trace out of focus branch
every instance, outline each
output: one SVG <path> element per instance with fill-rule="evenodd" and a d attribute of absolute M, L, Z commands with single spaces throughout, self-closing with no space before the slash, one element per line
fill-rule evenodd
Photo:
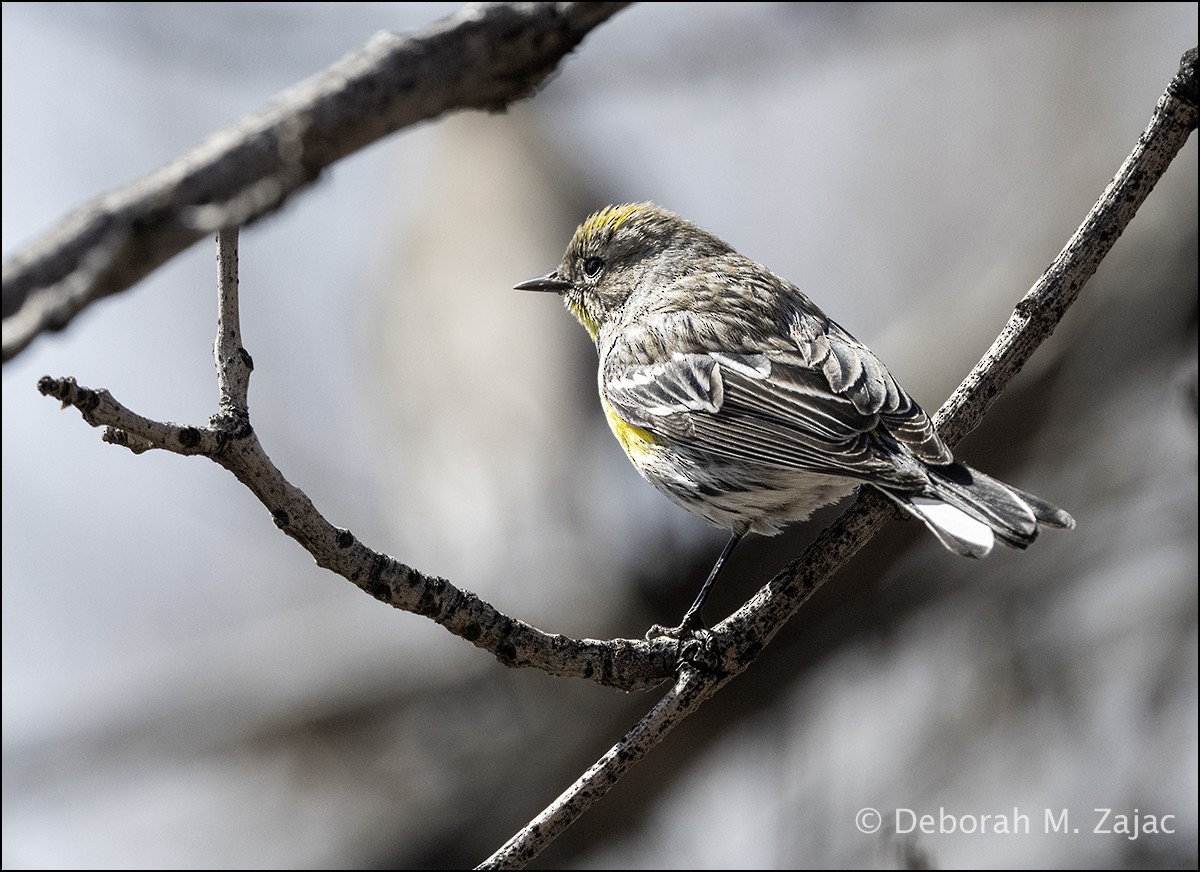
<path fill-rule="evenodd" d="M 191 152 L 150 175 L 80 206 L 52 231 L 4 263 L 2 286 L 2 356 L 7 362 L 44 331 L 61 329 L 94 300 L 126 289 L 201 238 L 221 228 L 245 225 L 281 207 L 293 194 L 313 183 L 327 166 L 394 131 L 455 109 L 498 111 L 535 90 L 589 31 L 629 4 L 622 2 L 476 3 L 422 31 L 404 36 L 385 32 L 327 70 L 281 94 L 262 113 L 215 134 Z"/>

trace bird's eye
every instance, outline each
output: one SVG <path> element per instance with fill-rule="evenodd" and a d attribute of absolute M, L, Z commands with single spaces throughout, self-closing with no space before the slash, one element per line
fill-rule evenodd
<path fill-rule="evenodd" d="M 586 277 L 595 279 L 603 269 L 605 265 L 605 261 L 601 258 L 596 256 L 592 256 L 585 259 L 583 263 L 583 271 Z"/>

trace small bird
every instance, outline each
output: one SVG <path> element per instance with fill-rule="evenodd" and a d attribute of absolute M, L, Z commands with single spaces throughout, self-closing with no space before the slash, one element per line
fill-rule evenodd
<path fill-rule="evenodd" d="M 1073 528 L 1074 518 L 1054 505 L 957 462 L 925 413 L 868 348 L 820 310 L 795 285 L 740 254 L 724 241 L 677 215 L 649 202 L 606 207 L 587 218 L 576 230 L 558 267 L 548 275 L 516 284 L 515 289 L 557 293 L 594 341 L 599 356 L 598 385 L 601 404 L 610 428 L 640 474 L 670 499 L 732 535 L 678 627 L 652 627 L 647 636 L 681 637 L 704 627 L 700 611 L 733 547 L 749 532 L 771 535 L 867 483 L 924 523 L 945 547 L 959 555 L 982 559 L 997 541 L 1022 550 L 1036 539 L 1040 525 Z"/>

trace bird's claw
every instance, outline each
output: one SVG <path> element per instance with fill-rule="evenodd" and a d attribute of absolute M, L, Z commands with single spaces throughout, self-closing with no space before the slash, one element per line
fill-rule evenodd
<path fill-rule="evenodd" d="M 648 641 L 653 641 L 658 638 L 668 638 L 680 640 L 706 632 L 706 628 L 702 619 L 697 615 L 686 615 L 684 619 L 677 627 L 668 628 L 660 624 L 654 624 L 646 632 L 644 638 Z"/>

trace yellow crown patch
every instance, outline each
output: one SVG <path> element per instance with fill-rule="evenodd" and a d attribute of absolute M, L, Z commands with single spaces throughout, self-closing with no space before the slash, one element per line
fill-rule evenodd
<path fill-rule="evenodd" d="M 633 215 L 652 204 L 646 203 L 635 203 L 609 206 L 597 212 L 584 221 L 580 226 L 577 233 L 583 236 L 596 236 L 606 232 L 610 235 L 616 231 L 623 223 Z"/>

